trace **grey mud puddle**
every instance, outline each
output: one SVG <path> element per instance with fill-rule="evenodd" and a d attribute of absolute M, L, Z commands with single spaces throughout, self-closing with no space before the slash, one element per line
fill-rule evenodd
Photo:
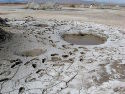
<path fill-rule="evenodd" d="M 97 45 L 104 44 L 106 42 L 106 38 L 102 38 L 102 37 L 90 34 L 64 34 L 62 37 L 63 39 L 69 43 L 71 43 L 77 45 Z"/>
<path fill-rule="evenodd" d="M 16 55 L 27 57 L 33 57 L 38 56 L 45 53 L 46 51 L 42 49 L 32 49 L 34 50 L 29 50 L 18 53 Z"/>

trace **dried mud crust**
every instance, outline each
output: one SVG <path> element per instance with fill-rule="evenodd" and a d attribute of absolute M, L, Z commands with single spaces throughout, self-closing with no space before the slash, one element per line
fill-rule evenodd
<path fill-rule="evenodd" d="M 68 21 L 46 20 L 25 20 L 13 20 L 8 23 L 13 27 L 18 26 L 16 29 L 23 29 L 23 32 L 19 31 L 20 36 L 19 36 L 9 43 L 8 50 L 15 51 L 15 49 L 19 50 L 26 51 L 25 53 L 29 55 L 29 51 L 34 52 L 34 50 L 29 50 L 40 45 L 41 49 L 46 49 L 44 53 L 30 57 L 26 57 L 19 55 L 11 54 L 3 50 L 9 56 L 0 60 L 0 92 L 4 94 L 33 94 L 31 93 L 38 94 L 124 94 L 125 92 L 125 81 L 124 83 L 125 71 L 124 67 L 125 63 L 125 45 L 124 47 L 125 36 L 119 31 L 123 31 L 116 28 L 93 23 L 89 23 L 74 21 Z M 61 36 L 64 34 L 80 34 L 78 33 L 95 34 L 106 38 L 108 40 L 104 44 L 98 45 L 89 46 L 79 45 L 75 45 L 67 42 L 63 40 Z M 39 26 L 34 26 L 34 24 L 38 25 L 39 24 L 47 24 L 47 27 Z M 28 52 L 24 49 L 27 48 Z"/>

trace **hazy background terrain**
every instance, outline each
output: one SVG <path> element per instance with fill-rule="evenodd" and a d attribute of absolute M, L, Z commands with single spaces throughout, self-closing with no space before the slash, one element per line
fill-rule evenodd
<path fill-rule="evenodd" d="M 89 2 L 95 1 L 93 0 L 36 0 L 39 1 L 49 1 L 62 2 L 69 2 L 78 3 L 90 1 Z M 125 4 L 125 0 L 96 0 L 96 2 L 109 3 L 114 3 Z M 29 0 L 0 0 L 0 2 L 12 2 L 10 3 L 15 2 L 25 2 Z"/>

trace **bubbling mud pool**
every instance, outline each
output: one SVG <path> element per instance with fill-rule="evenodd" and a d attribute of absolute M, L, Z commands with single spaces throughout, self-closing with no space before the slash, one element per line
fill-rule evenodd
<path fill-rule="evenodd" d="M 62 38 L 69 43 L 75 44 L 78 45 L 97 45 L 104 44 L 106 42 L 106 38 L 101 37 L 96 35 L 88 34 L 65 34 L 61 36 L 63 37 Z"/>

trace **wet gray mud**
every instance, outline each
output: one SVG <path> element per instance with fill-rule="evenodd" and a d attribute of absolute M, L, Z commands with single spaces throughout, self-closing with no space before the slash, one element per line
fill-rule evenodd
<path fill-rule="evenodd" d="M 27 57 L 31 57 L 38 56 L 46 52 L 41 49 L 32 49 L 34 50 L 29 50 L 18 53 L 17 54 L 17 55 Z"/>
<path fill-rule="evenodd" d="M 64 40 L 70 43 L 78 45 L 99 45 L 105 43 L 106 39 L 104 38 L 102 38 L 99 36 L 94 35 L 90 34 L 64 34 L 62 37 Z"/>

